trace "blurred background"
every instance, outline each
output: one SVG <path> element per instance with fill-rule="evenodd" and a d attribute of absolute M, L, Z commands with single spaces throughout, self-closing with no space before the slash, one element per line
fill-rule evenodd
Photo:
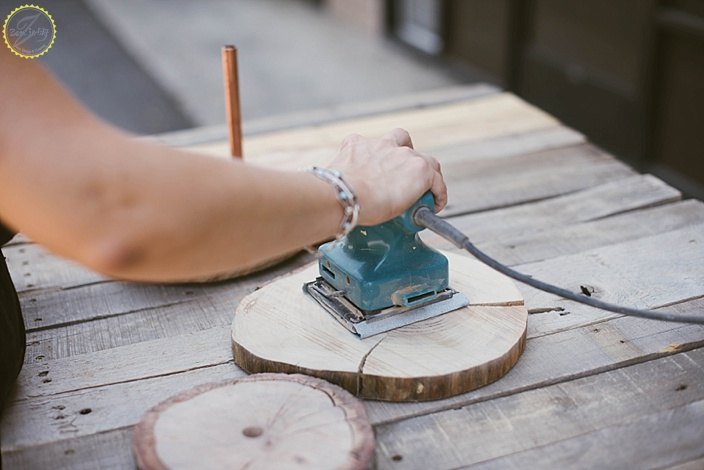
<path fill-rule="evenodd" d="M 150 134 L 202 126 L 221 125 L 225 123 L 220 47 L 231 42 L 239 48 L 240 83 L 244 121 L 347 103 L 379 99 L 462 83 L 488 82 L 510 90 L 587 135 L 592 141 L 642 171 L 653 172 L 691 196 L 704 199 L 704 0 L 224 0 L 64 0 L 43 4 L 56 18 L 58 37 L 53 49 L 41 59 L 85 104 L 107 120 L 136 133 Z"/>

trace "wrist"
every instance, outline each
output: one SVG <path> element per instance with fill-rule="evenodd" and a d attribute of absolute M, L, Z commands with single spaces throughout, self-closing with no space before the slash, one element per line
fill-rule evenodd
<path fill-rule="evenodd" d="M 352 231 L 357 224 L 359 218 L 360 206 L 353 188 L 344 178 L 342 174 L 337 170 L 320 167 L 312 167 L 305 170 L 307 172 L 312 174 L 322 181 L 326 183 L 334 190 L 337 201 L 342 209 L 342 217 L 337 234 L 337 239 L 342 238 Z"/>

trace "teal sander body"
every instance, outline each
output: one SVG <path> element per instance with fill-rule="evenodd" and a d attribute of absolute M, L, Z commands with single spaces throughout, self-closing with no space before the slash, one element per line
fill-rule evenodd
<path fill-rule="evenodd" d="M 421 207 L 434 208 L 434 201 L 431 193 L 427 193 L 403 214 L 387 222 L 374 226 L 358 226 L 343 239 L 324 244 L 319 249 L 319 278 L 303 285 L 304 291 L 310 295 L 351 332 L 363 338 L 381 333 L 458 309 L 468 304 L 467 298 L 449 287 L 449 271 L 447 258 L 439 252 L 425 245 L 417 233 L 425 228 L 414 223 L 413 214 Z"/>

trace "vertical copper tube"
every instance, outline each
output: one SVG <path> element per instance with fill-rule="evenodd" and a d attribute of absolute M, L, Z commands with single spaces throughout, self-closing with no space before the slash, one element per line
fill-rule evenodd
<path fill-rule="evenodd" d="M 230 153 L 232 157 L 243 158 L 242 147 L 242 139 L 241 118 L 238 77 L 237 58 L 237 49 L 232 45 L 227 45 L 222 48 L 222 59 L 224 75 L 225 94 L 227 122 L 229 133 Z"/>

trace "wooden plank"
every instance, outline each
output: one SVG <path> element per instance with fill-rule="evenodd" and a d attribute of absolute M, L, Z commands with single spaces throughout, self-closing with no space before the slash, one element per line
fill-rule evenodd
<path fill-rule="evenodd" d="M 243 131 L 246 138 L 267 133 L 305 126 L 318 126 L 341 120 L 356 119 L 386 113 L 397 112 L 444 105 L 456 102 L 470 100 L 498 93 L 499 89 L 487 84 L 478 84 L 451 86 L 433 90 L 424 91 L 373 101 L 367 101 L 359 103 L 345 103 L 330 107 L 250 120 L 243 123 Z M 226 140 L 228 136 L 227 126 L 222 125 L 185 130 L 144 137 L 145 140 L 154 140 L 170 146 L 192 146 Z"/>
<path fill-rule="evenodd" d="M 561 126 L 555 126 L 521 132 L 506 134 L 484 139 L 454 142 L 448 146 L 439 146 L 423 148 L 417 147 L 420 152 L 434 156 L 446 166 L 450 165 L 459 161 L 468 161 L 482 159 L 495 159 L 522 154 L 529 154 L 554 149 L 579 145 L 586 142 L 585 137 L 575 130 Z"/>
<path fill-rule="evenodd" d="M 445 400 L 416 403 L 367 402 L 367 410 L 374 424 L 386 423 L 508 395 L 636 363 L 686 350 L 704 346 L 704 327 L 641 320 L 632 318 L 616 318 L 601 323 L 598 327 L 588 326 L 528 340 L 523 357 L 502 380 L 464 395 Z M 2 443 L 4 450 L 36 445 L 66 438 L 103 432 L 134 424 L 146 410 L 176 391 L 213 381 L 239 376 L 243 373 L 231 363 L 227 363 L 178 373 L 171 373 L 143 380 L 131 380 L 101 387 L 96 387 L 12 402 L 6 409 L 2 423 Z M 678 306 L 680 310 L 698 311 L 704 307 L 704 298 Z M 87 407 L 92 409 L 92 413 L 80 415 L 79 411 Z M 54 406 L 64 406 L 59 414 Z"/>
<path fill-rule="evenodd" d="M 232 352 L 230 344 L 230 324 L 191 333 L 130 344 L 54 360 L 48 360 L 37 363 L 26 364 L 20 373 L 13 399 L 17 400 L 50 395 L 167 375 L 232 362 Z"/>
<path fill-rule="evenodd" d="M 685 458 L 695 458 L 704 454 L 704 447 L 692 444 L 704 442 L 704 349 L 700 349 L 643 363 L 464 407 L 376 427 L 377 445 L 377 465 L 381 468 L 454 468 L 478 464 L 478 468 L 624 468 L 634 464 L 642 468 L 661 467 Z M 620 445 L 629 449 L 615 451 Z"/>
<path fill-rule="evenodd" d="M 443 170 L 448 188 L 448 204 L 442 214 L 448 216 L 494 209 L 543 199 L 573 192 L 635 175 L 629 167 L 588 144 L 551 150 L 533 154 L 497 159 L 476 160 L 459 163 Z"/>
<path fill-rule="evenodd" d="M 275 165 L 273 157 L 279 152 L 327 147 L 337 148 L 344 137 L 352 133 L 357 133 L 370 137 L 378 137 L 396 127 L 406 128 L 413 137 L 415 145 L 419 149 L 450 145 L 457 142 L 464 142 L 552 127 L 559 125 L 554 118 L 509 93 L 500 93 L 462 102 L 424 109 L 392 113 L 382 115 L 270 133 L 246 139 L 243 150 L 252 163 Z M 201 153 L 222 156 L 226 154 L 226 142 L 194 147 L 191 149 Z"/>
<path fill-rule="evenodd" d="M 673 204 L 621 214 L 596 221 L 571 225 L 560 224 L 554 227 L 547 227 L 543 230 L 514 237 L 496 237 L 495 241 L 479 242 L 480 248 L 508 265 L 523 264 L 581 252 L 610 244 L 614 244 L 676 230 L 704 223 L 704 203 L 694 200 L 688 200 Z M 657 221 L 657 223 L 647 223 L 647 221 Z"/>
<path fill-rule="evenodd" d="M 470 237 L 473 242 L 514 239 L 535 232 L 544 232 L 551 233 L 562 228 L 583 227 L 582 223 L 606 218 L 618 214 L 676 201 L 681 198 L 680 192 L 651 175 L 633 175 L 545 200 L 490 211 L 451 217 L 450 222 Z M 425 230 L 421 235 L 424 240 L 444 250 L 453 246 L 438 235 Z M 640 231 L 630 230 L 637 237 Z M 648 224 L 657 228 L 660 224 Z"/>
<path fill-rule="evenodd" d="M 132 313 L 136 311 L 195 301 L 200 298 L 212 298 L 223 295 L 239 298 L 272 279 L 308 263 L 313 259 L 311 255 L 301 253 L 300 255 L 275 267 L 232 280 L 214 283 L 194 284 L 175 284 L 167 285 L 111 281 L 72 287 L 68 289 L 44 289 L 21 293 L 20 300 L 28 332 L 40 329 L 62 326 L 66 324 Z"/>
<path fill-rule="evenodd" d="M 2 460 L 7 469 L 27 469 L 29 470 L 54 468 L 59 469 L 86 470 L 105 469 L 135 469 L 136 465 L 131 449 L 133 430 L 132 425 L 117 430 L 96 434 L 86 437 L 68 438 L 38 446 L 10 451 L 3 451 Z"/>
<path fill-rule="evenodd" d="M 257 279 L 249 280 L 245 282 L 229 282 L 224 284 L 204 285 L 182 285 L 174 286 L 121 282 L 117 281 L 75 287 L 68 290 L 47 290 L 32 292 L 30 296 L 24 295 L 21 300 L 23 314 L 28 332 L 63 326 L 70 324 L 132 313 L 136 311 L 176 305 L 195 301 L 200 298 L 215 296 L 224 292 L 250 291 L 254 289 Z"/>
<path fill-rule="evenodd" d="M 681 462 L 672 466 L 668 466 L 666 470 L 701 470 L 704 466 L 704 457 L 702 457 L 685 462 Z"/>
<path fill-rule="evenodd" d="M 192 370 L 185 373 L 122 383 L 72 392 L 54 396 L 16 402 L 6 411 L 0 424 L 2 448 L 3 452 L 15 450 L 29 446 L 57 441 L 73 437 L 85 436 L 135 424 L 146 411 L 177 392 L 203 384 L 241 377 L 247 375 L 231 363 L 216 366 Z"/>
<path fill-rule="evenodd" d="M 220 326 L 230 325 L 232 314 L 244 292 L 230 296 L 225 295 L 212 298 L 199 298 L 189 302 L 148 309 L 131 313 L 44 330 L 38 330 L 27 335 L 27 350 L 24 364 L 39 364 L 56 359 L 95 352 L 141 342 L 193 333 Z"/>
<path fill-rule="evenodd" d="M 85 299 L 73 297 L 75 289 L 67 291 L 48 292 L 35 303 L 29 298 L 20 298 L 24 308 L 28 301 L 36 313 L 46 314 L 45 301 L 50 300 L 57 305 L 83 305 L 82 310 L 78 311 L 72 321 L 72 310 L 55 312 L 55 318 L 41 319 L 54 322 L 51 328 L 30 331 L 27 336 L 27 352 L 24 363 L 30 364 L 122 346 L 133 343 L 186 334 L 231 323 L 233 309 L 243 297 L 272 279 L 311 261 L 310 255 L 303 255 L 286 264 L 231 282 L 205 286 L 191 285 L 169 286 L 163 290 L 158 285 L 136 290 L 150 297 L 151 308 L 130 301 L 133 295 L 131 290 L 116 292 L 114 298 L 102 299 L 107 295 L 102 289 L 110 292 L 111 284 L 101 284 L 97 290 L 89 292 Z M 104 301 L 108 312 L 99 308 Z M 30 315 L 26 317 L 30 324 L 34 318 Z M 159 292 L 169 292 L 163 298 Z"/>
<path fill-rule="evenodd" d="M 517 270 L 537 278 L 578 292 L 587 290 L 592 296 L 608 302 L 627 305 L 638 308 L 654 308 L 704 296 L 704 229 L 704 225 L 697 225 L 654 236 L 585 251 L 581 253 L 517 266 Z M 519 285 L 529 311 L 546 313 L 532 316 L 529 324 L 529 336 L 532 337 L 603 320 L 616 314 L 596 309 L 546 293 L 524 285 Z"/>
<path fill-rule="evenodd" d="M 681 351 L 704 346 L 704 327 L 697 325 L 686 325 L 645 320 L 629 317 L 620 317 L 605 320 L 598 324 L 584 326 L 528 339 L 522 358 L 502 380 L 464 395 L 434 402 L 414 403 L 367 402 L 367 407 L 372 423 L 378 424 L 398 421 L 410 417 L 428 414 L 515 393 L 598 373 Z M 704 307 L 704 298 L 668 307 L 668 310 L 685 313 L 701 312 Z"/>
<path fill-rule="evenodd" d="M 704 399 L 700 401 L 679 407 L 639 417 L 623 424 L 591 432 L 584 436 L 576 437 L 502 458 L 481 463 L 472 467 L 503 469 L 509 468 L 577 466 L 583 468 L 620 469 L 636 464 L 644 468 L 657 468 L 677 462 L 684 458 L 695 458 L 704 456 L 703 444 L 704 440 Z"/>

